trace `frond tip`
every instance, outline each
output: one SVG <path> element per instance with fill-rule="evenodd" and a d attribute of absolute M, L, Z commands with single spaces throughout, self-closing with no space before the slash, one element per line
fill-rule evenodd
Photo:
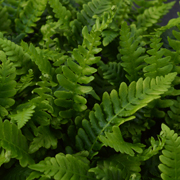
<path fill-rule="evenodd" d="M 161 178 L 164 180 L 168 180 L 172 179 L 175 180 L 179 180 L 180 178 L 180 138 L 176 132 L 175 134 L 173 130 L 170 130 L 170 128 L 164 124 L 162 124 L 162 135 L 165 135 L 166 139 L 164 150 L 163 149 L 162 154 L 159 158 L 160 158 L 161 164 L 158 166 L 161 172 Z"/>

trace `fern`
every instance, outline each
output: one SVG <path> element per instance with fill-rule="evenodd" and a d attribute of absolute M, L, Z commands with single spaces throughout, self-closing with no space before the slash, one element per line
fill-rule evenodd
<path fill-rule="evenodd" d="M 35 22 L 37 22 L 40 18 L 40 17 L 46 6 L 47 2 L 47 0 L 42 0 L 41 2 L 37 1 L 35 1 L 31 0 L 26 3 L 25 7 L 23 7 L 23 12 L 22 10 L 19 14 L 19 18 L 16 18 L 15 21 L 16 27 L 16 31 L 20 33 L 20 32 L 31 33 L 34 31 L 34 30 L 31 28 L 36 26 Z"/>
<path fill-rule="evenodd" d="M 95 57 L 95 54 L 100 53 L 101 49 L 96 47 L 100 45 L 100 37 L 99 32 L 100 32 L 110 23 L 112 19 L 110 18 L 108 14 L 105 14 L 102 21 L 101 25 L 98 18 L 95 25 L 94 25 L 92 30 L 90 34 L 89 34 L 86 26 L 84 27 L 82 32 L 84 39 L 82 46 L 80 46 L 76 49 L 73 50 L 73 56 L 77 62 L 77 63 L 69 59 L 66 66 L 65 64 L 62 68 L 63 74 L 58 74 L 57 77 L 59 84 L 67 90 L 63 91 L 55 91 L 55 96 L 59 99 L 55 100 L 55 105 L 65 108 L 64 113 L 60 111 L 60 116 L 66 118 L 71 118 L 74 111 L 84 111 L 86 108 L 86 104 L 87 100 L 82 96 L 92 91 L 92 87 L 88 86 L 81 85 L 81 84 L 85 84 L 86 85 L 90 83 L 94 78 L 93 78 L 92 74 L 96 72 L 96 69 L 92 67 L 89 67 L 96 63 L 100 60 L 100 57 Z"/>
<path fill-rule="evenodd" d="M 16 72 L 15 68 L 11 62 L 10 64 L 10 61 L 6 59 L 6 56 L 4 52 L 0 51 L 0 59 L 2 63 L 1 62 L 0 71 L 0 84 L 1 82 L 0 89 L 0 116 L 2 117 L 8 115 L 8 109 L 6 108 L 12 107 L 10 106 L 14 105 L 15 101 L 12 97 L 16 94 L 16 88 L 15 90 L 16 84 L 15 78 L 16 76 Z"/>
<path fill-rule="evenodd" d="M 159 156 L 161 162 L 162 163 L 158 166 L 162 173 L 161 172 L 161 177 L 163 180 L 170 179 L 178 180 L 180 176 L 179 173 L 179 156 L 180 150 L 179 148 L 180 140 L 178 136 L 174 131 L 169 129 L 170 128 L 165 125 L 166 124 L 162 124 L 162 132 L 166 138 L 165 147 L 164 145 L 164 150 L 162 151 L 162 155 Z"/>
<path fill-rule="evenodd" d="M 105 133 L 103 132 L 109 131 L 113 125 L 120 125 L 127 121 L 131 120 L 135 118 L 133 115 L 136 111 L 145 106 L 151 101 L 160 97 L 159 95 L 168 90 L 169 86 L 167 83 L 172 81 L 176 75 L 170 74 L 169 76 L 163 77 L 158 77 L 155 79 L 150 80 L 150 78 L 146 78 L 143 82 L 143 79 L 139 79 L 136 83 L 132 82 L 128 88 L 125 83 L 121 83 L 119 90 L 119 94 L 117 91 L 113 90 L 110 94 L 106 93 L 103 94 L 102 104 L 95 104 L 94 110 L 89 113 L 89 117 L 90 121 L 84 119 L 82 122 L 82 128 L 79 128 L 78 133 L 76 137 L 76 146 L 79 150 L 83 150 L 84 148 L 89 151 L 91 157 L 95 155 L 98 150 L 103 146 L 99 141 L 99 137 Z"/>
<path fill-rule="evenodd" d="M 112 133 L 106 132 L 105 133 L 105 137 L 101 135 L 99 137 L 100 141 L 106 146 L 110 146 L 110 147 L 115 149 L 116 153 L 117 152 L 125 153 L 131 156 L 134 156 L 134 151 L 136 151 L 138 153 L 142 153 L 143 151 L 141 147 L 143 147 L 143 144 L 138 144 L 140 143 L 134 144 L 123 141 L 125 140 L 122 137 L 122 135 L 120 130 L 117 126 L 113 126 L 115 127 L 112 127 L 112 131 L 113 131 Z"/>
<path fill-rule="evenodd" d="M 121 63 L 124 69 L 128 74 L 126 74 L 127 79 L 131 82 L 134 80 L 137 80 L 141 75 L 143 66 L 144 68 L 144 60 L 147 56 L 143 53 L 145 53 L 145 48 L 141 47 L 144 45 L 142 41 L 142 37 L 140 35 L 137 39 L 136 37 L 140 34 L 139 33 L 135 26 L 132 25 L 131 27 L 131 31 L 126 22 L 122 23 L 120 34 L 120 46 L 119 50 L 122 62 Z"/>
<path fill-rule="evenodd" d="M 48 157 L 43 161 L 42 161 L 37 164 L 28 166 L 31 168 L 29 169 L 31 169 L 42 172 L 48 177 L 50 174 L 50 177 L 54 177 L 55 180 L 62 179 L 70 179 L 68 180 L 76 179 L 80 180 L 89 179 L 96 179 L 94 178 L 93 178 L 92 174 L 88 173 L 89 165 L 88 161 L 86 159 L 85 161 L 75 156 L 70 155 L 65 155 L 61 153 L 60 153 L 55 156 L 55 157 L 52 158 Z"/>
<path fill-rule="evenodd" d="M 16 125 L 12 124 L 7 120 L 6 119 L 3 123 L 1 119 L 0 123 L 0 127 L 1 131 L 0 136 L 1 146 L 5 149 L 11 152 L 11 158 L 15 158 L 19 160 L 21 166 L 24 167 L 28 165 L 28 164 L 32 164 L 34 161 L 30 156 L 28 153 L 28 145 L 25 136 L 23 136 L 21 132 L 17 127 Z"/>
<path fill-rule="evenodd" d="M 99 161 L 96 168 L 92 168 L 88 171 L 93 172 L 96 174 L 96 178 L 99 179 L 106 180 L 113 179 L 111 180 L 122 179 L 138 179 L 140 178 L 140 174 L 139 173 L 141 170 L 140 165 L 140 161 L 135 157 L 128 156 L 123 154 L 117 154 L 119 155 L 115 155 L 103 161 Z"/>
<path fill-rule="evenodd" d="M 164 74 L 170 73 L 173 67 L 172 63 L 170 62 L 171 58 L 172 57 L 163 57 L 164 53 L 165 55 L 165 51 L 164 49 L 160 49 L 162 45 L 162 43 L 158 43 L 161 41 L 161 38 L 155 37 L 154 36 L 151 40 L 152 44 L 151 42 L 150 47 L 153 49 L 148 50 L 147 53 L 151 55 L 151 56 L 144 59 L 147 64 L 149 64 L 142 70 L 145 72 L 145 76 L 154 77 L 161 75 L 166 75 Z"/>

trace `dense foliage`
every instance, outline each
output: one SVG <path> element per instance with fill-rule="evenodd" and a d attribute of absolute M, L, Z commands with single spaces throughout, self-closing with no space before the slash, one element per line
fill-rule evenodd
<path fill-rule="evenodd" d="M 0 0 L 0 167 L 0 174 L 1 180 L 95 180 L 160 180 L 180 180 L 180 31 L 180 12 L 177 18 L 170 20 L 166 26 L 159 26 L 162 17 L 171 9 L 175 2 L 165 3 L 166 0 L 20 0 Z"/>

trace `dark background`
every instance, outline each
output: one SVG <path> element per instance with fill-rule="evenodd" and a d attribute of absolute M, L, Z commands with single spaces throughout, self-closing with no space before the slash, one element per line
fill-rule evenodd
<path fill-rule="evenodd" d="M 174 0 L 177 2 L 175 4 L 169 12 L 169 13 L 162 18 L 162 23 L 161 21 L 160 25 L 164 25 L 163 26 L 167 24 L 169 20 L 173 18 L 177 18 L 178 17 L 177 12 L 180 12 L 180 9 L 179 0 Z M 170 2 L 174 1 L 172 0 L 167 0 L 167 3 Z"/>

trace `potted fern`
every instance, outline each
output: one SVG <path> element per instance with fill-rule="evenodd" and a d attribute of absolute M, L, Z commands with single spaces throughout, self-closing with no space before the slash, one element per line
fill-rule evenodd
<path fill-rule="evenodd" d="M 150 1 L 144 0 L 73 0 L 43 0 L 39 1 L 29 0 L 18 1 L 14 0 L 1 0 L 0 5 L 0 63 L 0 154 L 0 174 L 2 180 L 18 179 L 27 180 L 116 180 L 179 179 L 180 175 L 179 167 L 180 139 L 179 135 L 180 103 L 180 80 L 179 76 L 180 70 L 180 12 L 177 18 L 171 19 L 165 27 L 158 25 L 162 17 L 171 9 L 175 2 L 164 3 L 165 0 Z"/>

